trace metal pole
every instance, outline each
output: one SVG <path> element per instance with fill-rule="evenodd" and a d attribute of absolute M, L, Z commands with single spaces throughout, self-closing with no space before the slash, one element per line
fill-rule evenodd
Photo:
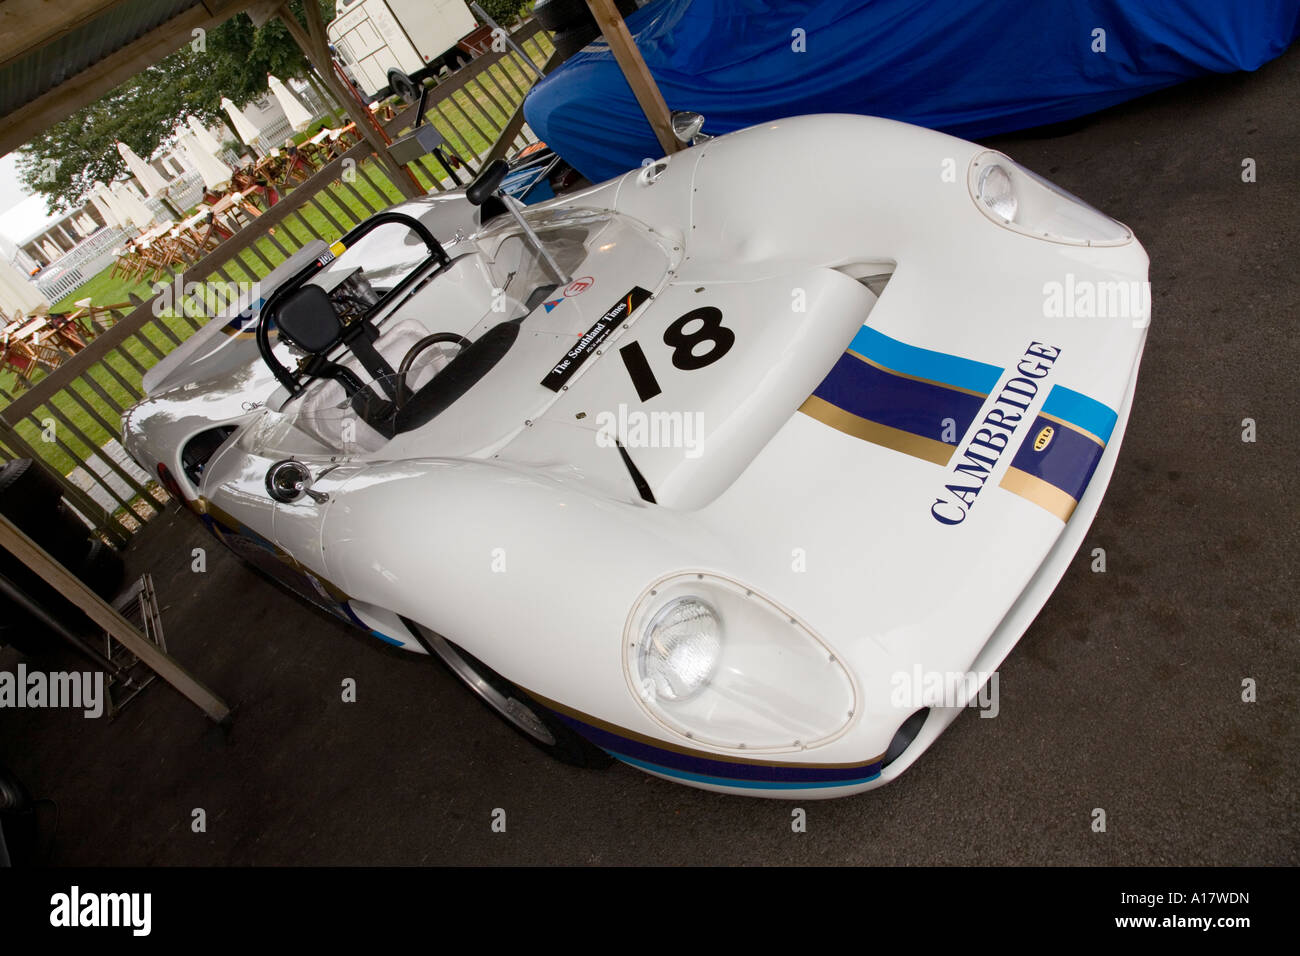
<path fill-rule="evenodd" d="M 115 609 L 96 594 L 83 582 L 56 561 L 7 517 L 0 514 L 0 544 L 78 607 L 139 659 L 217 722 L 228 723 L 231 709 L 225 703 L 170 656 L 150 641 Z"/>
<path fill-rule="evenodd" d="M 4 575 L 0 575 L 0 591 L 17 604 L 40 623 L 63 639 L 88 658 L 97 666 L 106 671 L 116 679 L 129 686 L 135 685 L 129 675 L 82 638 L 55 618 L 43 607 L 35 602 Z"/>
<path fill-rule="evenodd" d="M 498 25 L 482 8 L 477 2 L 471 2 L 470 7 L 479 18 L 494 31 L 494 37 L 501 36 L 504 41 L 524 62 L 535 74 L 538 80 L 544 79 L 544 74 L 515 42 L 508 31 Z"/>

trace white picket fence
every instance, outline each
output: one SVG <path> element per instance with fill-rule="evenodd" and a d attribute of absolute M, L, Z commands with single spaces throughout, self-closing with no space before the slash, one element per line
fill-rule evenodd
<path fill-rule="evenodd" d="M 113 250 L 121 246 L 136 230 L 125 231 L 115 227 L 106 227 L 100 229 L 52 264 L 59 270 L 47 269 L 49 276 L 38 276 L 35 280 L 36 286 L 50 302 L 56 302 L 83 285 L 113 263 L 115 256 Z"/>

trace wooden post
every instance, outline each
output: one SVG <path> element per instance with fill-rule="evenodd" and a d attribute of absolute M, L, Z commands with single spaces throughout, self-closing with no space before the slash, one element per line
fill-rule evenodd
<path fill-rule="evenodd" d="M 585 0 L 607 41 L 616 60 L 665 153 L 669 154 L 681 150 L 683 145 L 672 132 L 670 111 L 613 0 Z"/>
<path fill-rule="evenodd" d="M 0 544 L 62 594 L 144 663 L 218 723 L 226 723 L 230 717 L 230 709 L 225 703 L 181 666 L 175 659 L 151 642 L 117 611 L 53 558 L 5 516 L 0 515 Z"/>
<path fill-rule="evenodd" d="M 393 160 L 388 151 L 388 144 L 373 118 L 348 90 L 343 89 L 334 69 L 319 8 L 312 0 L 302 4 L 307 18 L 306 30 L 287 4 L 280 6 L 276 13 L 335 98 L 356 125 L 358 134 L 366 140 L 398 190 L 408 199 L 421 197 L 426 193 L 411 173 Z"/>

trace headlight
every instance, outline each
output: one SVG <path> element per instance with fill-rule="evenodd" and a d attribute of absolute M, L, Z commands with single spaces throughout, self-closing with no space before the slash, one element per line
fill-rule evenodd
<path fill-rule="evenodd" d="M 824 744 L 844 731 L 855 713 L 856 692 L 853 681 L 834 653 L 799 619 L 760 594 L 720 576 L 706 573 L 681 573 L 664 579 L 647 589 L 628 618 L 625 661 L 629 682 L 639 701 L 656 721 L 682 737 L 724 749 L 777 752 L 804 749 Z"/>
<path fill-rule="evenodd" d="M 1102 213 L 1066 191 L 1013 162 L 1001 153 L 989 149 L 977 155 L 970 165 L 968 185 L 977 208 L 997 224 L 1029 236 L 1062 243 L 1094 246 L 1121 245 L 1132 240 L 1132 233 L 1121 223 Z"/>
<path fill-rule="evenodd" d="M 978 197 L 989 209 L 1006 222 L 1014 221 L 1017 212 L 1018 205 L 1010 176 L 1002 166 L 995 164 L 988 164 L 979 172 L 978 189 Z"/>
<path fill-rule="evenodd" d="M 684 597 L 673 600 L 656 613 L 648 626 L 638 654 L 638 668 L 644 680 L 649 682 L 648 692 L 669 701 L 684 701 L 696 695 L 715 671 L 720 651 L 721 628 L 717 615 L 707 603 L 693 597 Z"/>

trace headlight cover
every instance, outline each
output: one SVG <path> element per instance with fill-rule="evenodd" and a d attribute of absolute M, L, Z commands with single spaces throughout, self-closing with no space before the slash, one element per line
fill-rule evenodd
<path fill-rule="evenodd" d="M 721 576 L 703 572 L 684 572 L 661 579 L 643 593 L 629 616 L 625 634 L 625 670 L 631 690 L 652 718 L 679 736 L 721 749 L 740 751 L 787 752 L 812 748 L 830 742 L 847 728 L 857 708 L 854 681 L 832 651 L 803 622 L 759 593 Z"/>
<path fill-rule="evenodd" d="M 638 653 L 638 672 L 648 684 L 646 691 L 669 701 L 685 701 L 698 694 L 715 671 L 720 651 L 720 622 L 716 612 L 705 602 L 695 597 L 680 597 L 671 601 L 656 613 L 647 626 Z"/>
<path fill-rule="evenodd" d="M 1132 233 L 1126 226 L 1092 207 L 1070 193 L 1021 166 L 999 152 L 986 149 L 972 160 L 968 174 L 968 184 L 972 198 L 982 213 L 995 223 L 1025 235 L 1060 243 L 1089 246 L 1117 246 L 1132 241 Z"/>

